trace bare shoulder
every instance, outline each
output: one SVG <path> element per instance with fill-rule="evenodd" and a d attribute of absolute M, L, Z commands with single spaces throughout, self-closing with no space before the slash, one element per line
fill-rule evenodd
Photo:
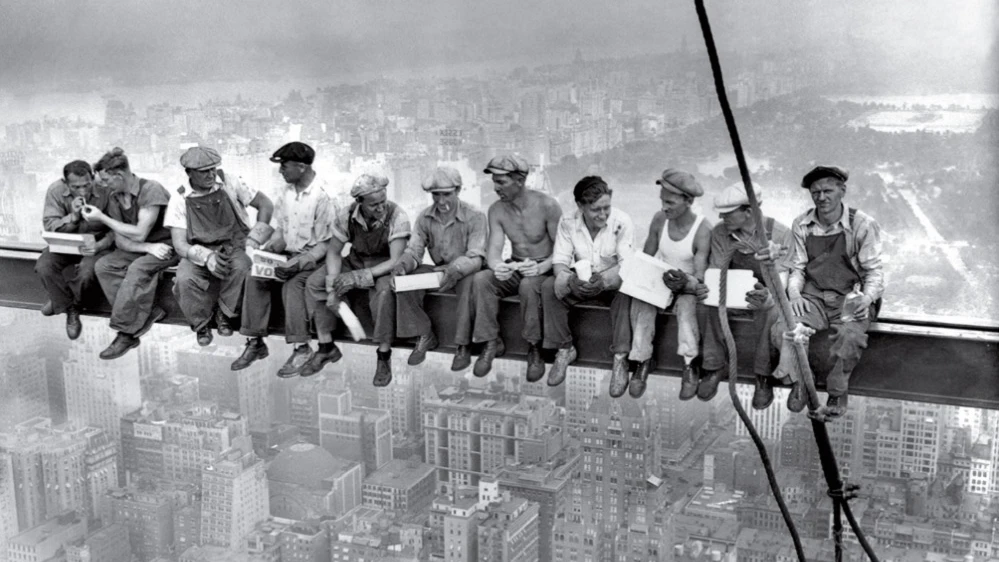
<path fill-rule="evenodd" d="M 666 221 L 665 213 L 661 211 L 657 211 L 653 217 L 650 224 L 650 232 L 656 232 L 661 231 Z"/>

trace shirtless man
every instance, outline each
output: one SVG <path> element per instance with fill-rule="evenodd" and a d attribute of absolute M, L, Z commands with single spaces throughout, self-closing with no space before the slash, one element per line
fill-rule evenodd
<path fill-rule="evenodd" d="M 490 372 L 494 358 L 505 353 L 505 347 L 499 333 L 498 313 L 500 298 L 519 293 L 524 339 L 529 343 L 527 377 L 529 382 L 536 382 L 544 376 L 545 368 L 541 355 L 542 331 L 541 286 L 552 270 L 552 252 L 562 211 L 556 200 L 543 193 L 529 190 L 524 186 L 530 166 L 522 157 L 511 155 L 494 157 L 483 172 L 491 175 L 499 200 L 491 205 L 488 211 L 489 235 L 487 246 L 487 270 L 479 271 L 473 280 L 474 312 L 473 342 L 487 342 L 485 347 L 475 364 L 473 371 L 476 376 L 483 377 Z M 502 255 L 505 238 L 510 238 L 512 253 L 511 260 L 503 260 Z"/>

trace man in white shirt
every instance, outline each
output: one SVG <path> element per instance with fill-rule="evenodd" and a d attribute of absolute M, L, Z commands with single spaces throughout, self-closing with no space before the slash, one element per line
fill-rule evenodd
<path fill-rule="evenodd" d="M 631 219 L 623 212 L 611 206 L 612 191 L 600 176 L 588 176 L 577 182 L 573 192 L 578 209 L 573 215 L 563 215 L 559 221 L 553 252 L 553 265 L 554 277 L 546 279 L 542 287 L 542 297 L 544 320 L 544 348 L 558 350 L 547 380 L 548 386 L 557 386 L 564 381 L 567 368 L 577 357 L 569 324 L 569 309 L 582 301 L 597 300 L 610 305 L 611 327 L 611 351 L 614 355 L 610 393 L 615 397 L 622 395 L 628 384 L 628 353 L 631 347 L 630 299 L 617 291 L 621 287 L 620 268 L 621 261 L 633 252 L 634 228 Z M 581 260 L 589 262 L 591 274 L 583 279 L 572 267 Z"/>
<path fill-rule="evenodd" d="M 230 336 L 235 318 L 239 316 L 244 282 L 252 264 L 243 247 L 247 243 L 259 245 L 268 240 L 273 231 L 269 224 L 274 206 L 266 195 L 244 184 L 236 175 L 224 173 L 220 167 L 221 157 L 217 151 L 208 147 L 197 146 L 188 149 L 179 159 L 188 176 L 190 187 L 181 187 L 177 190 L 181 197 L 172 197 L 167 207 L 164 223 L 171 231 L 175 251 L 183 258 L 178 266 L 174 289 L 179 306 L 195 332 L 199 345 L 206 346 L 212 342 L 211 322 L 214 314 L 216 328 L 220 336 Z M 257 223 L 251 228 L 246 206 L 257 208 Z"/>

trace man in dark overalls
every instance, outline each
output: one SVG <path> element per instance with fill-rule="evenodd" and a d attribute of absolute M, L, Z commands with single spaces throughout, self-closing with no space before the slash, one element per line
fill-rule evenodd
<path fill-rule="evenodd" d="M 763 254 L 769 255 L 771 247 L 756 253 L 749 246 L 754 243 L 758 226 L 743 184 L 737 183 L 725 189 L 715 197 L 714 208 L 722 220 L 711 230 L 711 245 L 708 268 L 721 268 L 728 253 L 732 254 L 729 270 L 751 270 L 757 282 L 754 289 L 745 295 L 750 307 L 750 311 L 728 310 L 729 318 L 748 315 L 752 318 L 756 341 L 753 372 L 756 377 L 756 385 L 751 406 L 760 410 L 767 408 L 774 399 L 771 361 L 770 332 L 779 315 L 775 302 L 765 287 L 761 270 Z M 727 357 L 720 319 L 716 308 L 710 307 L 703 316 L 702 339 L 702 376 L 690 392 L 703 401 L 710 401 L 715 395 L 720 381 L 727 378 Z M 763 215 L 763 228 L 767 240 L 779 245 L 783 251 L 791 246 L 790 229 L 773 218 Z M 804 405 L 804 394 L 800 384 L 792 387 L 788 401 L 790 410 L 799 411 Z M 776 268 L 778 273 L 786 272 L 790 264 L 790 254 L 777 255 Z M 757 200 L 762 206 L 763 194 L 759 186 L 753 186 Z"/>
<path fill-rule="evenodd" d="M 413 233 L 403 256 L 391 271 L 393 276 L 439 272 L 443 274 L 438 292 L 454 292 L 456 296 L 456 323 L 454 341 L 457 347 L 451 369 L 459 372 L 471 365 L 470 345 L 472 333 L 472 290 L 473 274 L 480 270 L 485 259 L 485 249 L 487 234 L 487 219 L 482 211 L 458 198 L 463 184 L 460 173 L 452 167 L 439 167 L 422 181 L 422 189 L 432 195 L 433 203 L 419 214 L 413 226 Z M 397 336 L 401 338 L 419 338 L 408 360 L 408 365 L 418 365 L 424 361 L 428 351 L 437 348 L 438 341 L 430 319 L 423 308 L 425 291 L 416 290 L 397 293 Z M 430 256 L 434 266 L 422 264 L 425 251 Z"/>
<path fill-rule="evenodd" d="M 220 168 L 221 156 L 212 148 L 198 146 L 187 149 L 179 160 L 189 179 L 190 188 L 182 186 L 177 190 L 181 197 L 173 197 L 168 205 L 164 225 L 171 229 L 174 249 L 182 257 L 175 279 L 174 292 L 179 306 L 195 332 L 199 345 L 206 346 L 212 342 L 211 322 L 214 316 L 216 328 L 220 336 L 232 336 L 232 324 L 239 315 L 244 281 L 251 268 L 251 262 L 244 249 L 244 244 L 250 243 L 258 246 L 268 241 L 273 231 L 269 224 L 274 206 L 265 194 L 245 185 L 238 176 L 227 174 Z M 246 206 L 257 208 L 257 223 L 251 228 Z"/>
<path fill-rule="evenodd" d="M 410 233 L 410 223 L 404 210 L 387 199 L 386 187 L 390 181 L 384 176 L 375 174 L 364 174 L 356 179 L 350 193 L 355 202 L 339 212 L 334 222 L 325 265 L 314 272 L 307 281 L 307 297 L 315 302 L 314 320 L 320 349 L 301 371 L 301 376 L 310 376 L 320 371 L 326 364 L 336 362 L 342 354 L 333 342 L 332 334 L 336 326 L 335 311 L 342 297 L 349 303 L 356 303 L 366 294 L 374 323 L 371 339 L 378 344 L 376 373 L 373 380 L 375 386 L 387 386 L 391 381 L 391 345 L 395 336 L 395 324 L 396 302 L 390 273 L 405 250 Z M 343 248 L 349 242 L 352 248 L 346 258 L 341 257 Z"/>
<path fill-rule="evenodd" d="M 826 381 L 828 399 L 824 414 L 828 417 L 841 417 L 847 411 L 847 394 L 849 378 L 867 344 L 867 331 L 877 312 L 877 306 L 885 287 L 882 265 L 882 247 L 880 227 L 873 218 L 859 210 L 848 208 L 842 201 L 846 191 L 847 171 L 831 166 L 818 166 L 805 175 L 801 185 L 809 191 L 815 207 L 794 220 L 792 227 L 792 263 L 788 286 L 788 297 L 797 322 L 815 330 L 832 329 L 831 359 L 835 361 Z M 783 366 L 792 355 L 788 331 L 781 321 L 772 330 L 771 343 L 781 348 L 782 365 L 778 367 L 777 375 L 795 378 L 794 370 Z M 847 297 L 856 288 L 861 290 L 847 303 Z"/>
<path fill-rule="evenodd" d="M 107 214 L 92 205 L 83 206 L 82 215 L 88 222 L 104 224 L 114 232 L 116 249 L 98 260 L 95 269 L 98 280 L 112 309 L 110 327 L 118 332 L 114 341 L 99 355 L 106 360 L 118 358 L 140 344 L 140 336 L 149 330 L 153 324 L 166 316 L 166 312 L 155 304 L 156 291 L 161 272 L 178 263 L 179 258 L 172 249 L 170 232 L 163 224 L 165 208 L 170 200 L 167 190 L 157 182 L 138 177 L 131 171 L 127 157 L 121 148 L 116 148 L 102 156 L 97 166 L 111 191 Z"/>
<path fill-rule="evenodd" d="M 104 225 L 84 220 L 81 213 L 84 206 L 90 205 L 106 212 L 109 199 L 107 186 L 96 182 L 91 166 L 85 161 L 77 160 L 67 164 L 63 169 L 63 178 L 55 182 L 47 189 L 42 217 L 44 230 L 52 232 L 95 235 L 95 242 L 84 244 L 80 249 L 81 255 L 54 253 L 47 248 L 42 253 L 34 267 L 50 299 L 41 309 L 42 315 L 49 316 L 65 313 L 67 335 L 72 340 L 79 338 L 82 328 L 79 310 L 85 296 L 97 285 L 95 270 L 96 261 L 110 251 L 115 237 Z M 67 279 L 66 273 L 71 267 L 71 272 Z"/>

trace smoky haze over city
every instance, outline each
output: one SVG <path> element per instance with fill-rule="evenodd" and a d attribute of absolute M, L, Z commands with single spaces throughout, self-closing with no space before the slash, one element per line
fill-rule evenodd
<path fill-rule="evenodd" d="M 527 188 L 553 197 L 566 217 L 577 211 L 572 188 L 584 176 L 599 175 L 613 191 L 612 205 L 634 222 L 634 246 L 641 249 L 660 206 L 658 180 L 666 167 L 689 171 L 704 191 L 690 207 L 711 226 L 721 224 L 715 197 L 740 180 L 692 0 L 419 2 L 45 0 L 6 3 L 0 16 L 0 562 L 473 562 L 735 562 L 797 559 L 756 451 L 722 384 L 713 399 L 680 400 L 681 377 L 652 375 L 643 396 L 612 398 L 611 352 L 595 367 L 578 364 L 598 353 L 584 349 L 559 386 L 530 381 L 520 340 L 480 378 L 471 366 L 453 370 L 455 335 L 438 333 L 442 345 L 414 367 L 407 362 L 416 340 L 395 338 L 391 356 L 391 385 L 376 388 L 377 348 L 335 335 L 344 357 L 311 376 L 276 376 L 296 347 L 275 330 L 263 339 L 270 353 L 240 371 L 229 367 L 245 349 L 246 336 L 209 329 L 207 345 L 183 316 L 172 293 L 173 269 L 158 282 L 169 315 L 117 360 L 98 356 L 117 337 L 107 318 L 112 311 L 97 281 L 81 298 L 81 331 L 71 340 L 68 314 L 40 314 L 50 295 L 31 269 L 42 251 L 46 197 L 73 159 L 94 163 L 115 146 L 123 149 L 136 175 L 160 183 L 176 202 L 190 181 L 179 159 L 192 146 L 216 150 L 225 173 L 274 202 L 288 189 L 270 156 L 291 141 L 315 148 L 314 170 L 333 207 L 346 210 L 357 177 L 375 173 L 388 179 L 386 194 L 413 225 L 432 200 L 420 184 L 438 166 L 452 167 L 461 180 L 460 201 L 483 212 L 500 199 L 486 167 L 497 155 L 518 154 L 528 165 Z M 878 321 L 987 328 L 992 342 L 999 319 L 999 5 L 993 0 L 841 0 L 706 0 L 730 99 L 753 181 L 762 188 L 762 212 L 786 225 L 814 205 L 801 177 L 818 164 L 849 170 L 845 201 L 880 224 L 886 287 Z M 852 509 L 882 560 L 999 562 L 999 411 L 851 394 L 847 414 L 826 426 L 841 474 L 863 488 Z M 809 560 L 833 560 L 832 509 L 808 417 L 788 410 L 789 386 L 775 386 L 770 407 L 755 409 L 757 387 L 741 383 L 735 391 L 765 443 Z M 454 328 L 453 301 L 435 297 L 434 330 Z M 983 367 L 963 357 L 934 357 L 940 366 L 949 361 L 999 376 L 994 359 Z M 844 561 L 867 560 L 856 538 L 847 530 Z M 655 349 L 677 350 L 677 329 L 655 335 Z M 368 299 L 350 302 L 372 333 Z M 14 268 L 28 273 L 23 286 L 10 287 Z M 897 349 L 899 370 L 917 366 Z M 501 317 L 520 319 L 511 298 Z M 573 324 L 574 335 L 608 328 Z M 556 350 L 543 352 L 550 378 Z M 269 325 L 284 326 L 276 305 Z"/>

